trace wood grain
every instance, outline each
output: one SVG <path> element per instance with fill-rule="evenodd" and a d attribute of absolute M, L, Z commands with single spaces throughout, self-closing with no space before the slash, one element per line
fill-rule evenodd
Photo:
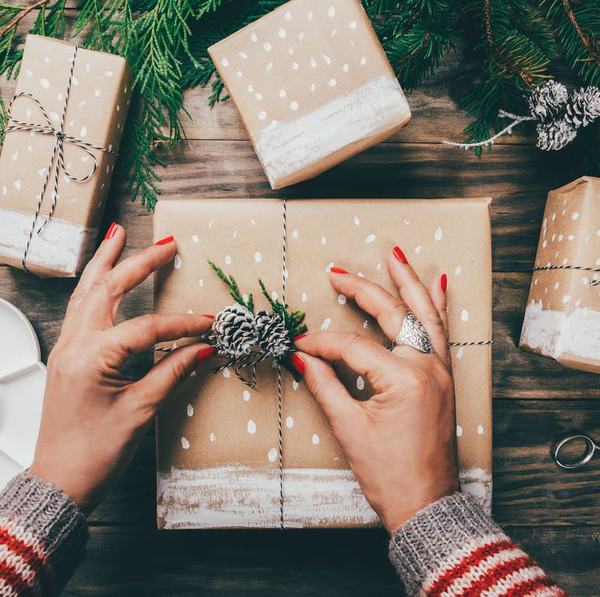
<path fill-rule="evenodd" d="M 464 89 L 457 79 L 460 54 L 449 54 L 435 76 L 408 97 L 414 115 L 410 125 L 387 142 L 313 180 L 281 192 L 271 191 L 231 101 L 208 110 L 206 88 L 186 92 L 186 106 L 193 119 L 185 126 L 190 140 L 187 149 L 166 154 L 167 167 L 160 169 L 164 201 L 173 198 L 292 196 L 296 197 L 414 197 L 425 198 L 491 196 L 494 239 L 494 512 L 498 521 L 574 595 L 600 595 L 600 468 L 598 459 L 576 472 L 561 471 L 550 459 L 550 446 L 565 433 L 580 429 L 600 439 L 600 399 L 596 397 L 599 379 L 596 375 L 569 370 L 549 360 L 520 352 L 517 346 L 547 191 L 583 175 L 571 150 L 549 155 L 534 149 L 532 133 L 506 137 L 482 156 L 438 144 L 442 139 L 459 140 L 467 122 L 457 103 Z M 398 595 L 400 588 L 387 562 L 385 534 L 371 531 L 279 532 L 159 532 L 155 530 L 155 464 L 153 432 L 147 434 L 129 470 L 103 505 L 93 515 L 88 556 L 65 591 L 65 595 L 268 595 Z M 0 295 L 20 307 L 31 320 L 40 337 L 44 360 L 58 338 L 64 309 L 75 282 L 71 280 L 41 280 L 0 265 Z M 139 204 L 130 202 L 121 183 L 116 183 L 104 226 L 116 219 L 128 231 L 128 254 L 151 242 L 151 215 Z M 151 283 L 147 281 L 124 300 L 121 317 L 129 318 L 152 311 Z M 151 355 L 141 355 L 127 371 L 139 377 L 151 366 Z M 0 94 L 7 100 L 14 93 L 15 82 L 0 81 Z M 23 21 L 23 31 L 33 23 L 30 15 Z M 72 25 L 74 12 L 68 12 L 67 27 Z M 68 0 L 71 9 L 77 0 Z"/>
<path fill-rule="evenodd" d="M 159 532 L 147 525 L 92 528 L 85 565 L 80 567 L 64 592 L 66 597 L 83 595 L 165 597 L 234 595 L 240 597 L 289 595 L 342 597 L 403 595 L 401 586 L 387 562 L 387 535 L 382 531 L 246 531 Z M 538 528 L 528 526 L 505 528 L 541 565 L 548 569 L 565 590 L 576 596 L 597 596 L 600 555 L 600 527 L 574 527 Z"/>

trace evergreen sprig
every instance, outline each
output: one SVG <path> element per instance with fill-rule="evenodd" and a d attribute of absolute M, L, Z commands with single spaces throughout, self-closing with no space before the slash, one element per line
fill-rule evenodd
<path fill-rule="evenodd" d="M 13 79 L 19 72 L 26 32 L 59 38 L 83 36 L 82 46 L 122 55 L 134 70 L 134 94 L 129 121 L 124 135 L 119 166 L 132 200 L 138 198 L 151 210 L 160 195 L 157 166 L 164 165 L 160 150 L 186 145 L 185 122 L 189 117 L 184 105 L 184 90 L 200 85 L 212 85 L 209 101 L 211 106 L 228 97 L 208 53 L 208 47 L 284 4 L 285 0 L 80 0 L 70 33 L 66 27 L 66 0 L 38 0 L 26 7 L 18 7 L 4 0 L 0 0 L 0 74 Z M 435 71 L 445 54 L 462 47 L 465 57 L 459 78 L 467 88 L 460 102 L 472 122 L 465 130 L 466 142 L 480 142 L 503 126 L 497 115 L 500 108 L 522 114 L 527 93 L 552 77 L 556 59 L 562 56 L 575 75 L 585 84 L 600 86 L 600 0 L 361 0 L 402 85 L 409 91 L 417 87 Z M 578 141 L 589 174 L 600 174 L 600 124 L 595 122 Z M 6 125 L 6 111 L 0 101 L 0 127 Z M 25 29 L 25 15 L 35 14 L 33 25 Z"/>
<path fill-rule="evenodd" d="M 242 294 L 239 289 L 237 282 L 233 276 L 227 276 L 222 269 L 210 260 L 207 260 L 208 263 L 217 274 L 220 279 L 230 288 L 230 296 L 238 303 L 244 307 L 249 311 L 253 313 L 254 311 L 254 303 L 252 294 L 248 295 L 247 300 Z"/>
<path fill-rule="evenodd" d="M 281 317 L 285 323 L 286 329 L 290 337 L 294 338 L 306 332 L 308 328 L 304 323 L 305 316 L 305 312 L 298 310 L 292 311 L 290 314 L 288 305 L 283 303 L 277 299 L 273 299 L 262 280 L 259 278 L 259 284 L 263 293 L 270 305 L 274 313 L 275 313 Z"/>

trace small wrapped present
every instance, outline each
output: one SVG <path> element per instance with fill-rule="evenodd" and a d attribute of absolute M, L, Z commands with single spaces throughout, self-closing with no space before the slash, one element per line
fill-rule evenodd
<path fill-rule="evenodd" d="M 426 284 L 447 271 L 450 331 L 457 403 L 457 434 L 462 486 L 488 508 L 491 504 L 491 244 L 489 200 L 288 200 L 284 244 L 283 201 L 272 199 L 246 200 L 159 201 L 154 218 L 155 239 L 174 234 L 179 250 L 172 267 L 159 271 L 155 279 L 155 309 L 157 313 L 178 312 L 216 313 L 232 303 L 228 290 L 207 262 L 209 258 L 237 280 L 240 292 L 253 293 L 257 310 L 268 307 L 256 280 L 261 277 L 272 299 L 282 299 L 282 256 L 286 253 L 286 296 L 290 310 L 303 309 L 309 330 L 359 331 L 389 345 L 373 320 L 331 289 L 326 272 L 335 264 L 370 278 L 395 293 L 385 265 L 387 253 L 398 243 Z M 270 361 L 258 364 L 255 390 L 240 382 L 233 367 L 192 376 L 177 391 L 157 420 L 158 474 L 158 524 L 160 528 L 291 527 L 356 527 L 376 525 L 377 519 L 365 499 L 322 411 L 303 383 L 281 368 L 281 439 L 279 435 L 278 373 Z M 369 398 L 369 382 L 336 363 L 336 369 L 356 398 Z M 248 368 L 241 375 L 252 377 Z M 464 241 L 467 226 L 469 242 Z M 280 471 L 280 445 L 283 467 Z"/>
<path fill-rule="evenodd" d="M 359 0 L 292 0 L 210 48 L 209 52 L 227 89 L 239 112 L 272 187 L 278 189 L 312 178 L 354 155 L 385 140 L 407 124 L 410 118 L 410 109 L 385 53 Z"/>
<path fill-rule="evenodd" d="M 600 178 L 583 177 L 565 186 L 550 192 L 548 196 L 519 346 L 523 350 L 551 358 L 568 367 L 594 372 L 600 371 Z"/>
<path fill-rule="evenodd" d="M 29 34 L 26 40 L 23 60 L 15 94 L 10 105 L 10 116 L 0 162 L 0 262 L 24 269 L 43 277 L 73 277 L 78 275 L 93 252 L 114 168 L 118 148 L 127 116 L 131 94 L 131 71 L 123 58 L 109 54 L 78 48 L 66 42 Z"/>

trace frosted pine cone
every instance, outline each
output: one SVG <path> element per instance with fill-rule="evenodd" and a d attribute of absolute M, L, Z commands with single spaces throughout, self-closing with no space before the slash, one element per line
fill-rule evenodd
<path fill-rule="evenodd" d="M 590 86 L 588 88 L 573 92 L 571 99 L 568 106 L 564 117 L 566 121 L 572 124 L 577 128 L 586 126 L 595 120 L 600 114 L 600 91 L 597 87 Z"/>
<path fill-rule="evenodd" d="M 528 103 L 531 114 L 544 123 L 553 120 L 558 116 L 563 114 L 566 108 L 568 97 L 568 92 L 566 87 L 560 83 L 551 80 L 533 90 L 528 97 Z"/>
<path fill-rule="evenodd" d="M 562 119 L 543 124 L 544 123 L 537 124 L 537 132 L 538 136 L 537 147 L 545 151 L 556 150 L 562 149 L 569 143 L 574 140 L 577 134 L 576 128 L 573 124 Z"/>
<path fill-rule="evenodd" d="M 258 333 L 258 346 L 265 352 L 274 358 L 280 358 L 286 354 L 291 348 L 291 341 L 286 327 L 285 322 L 281 316 L 273 312 L 259 311 L 256 316 L 256 326 Z"/>
<path fill-rule="evenodd" d="M 217 314 L 212 326 L 212 332 L 210 339 L 217 349 L 219 353 L 234 358 L 238 358 L 247 354 L 252 350 L 258 339 L 257 329 L 254 314 L 240 304 L 234 304 L 227 307 Z"/>

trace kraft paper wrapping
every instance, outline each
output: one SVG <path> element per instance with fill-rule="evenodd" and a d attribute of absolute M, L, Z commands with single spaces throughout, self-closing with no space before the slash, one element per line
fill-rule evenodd
<path fill-rule="evenodd" d="M 314 177 L 350 157 L 388 138 L 409 122 L 410 109 L 383 49 L 359 0 L 293 0 L 208 49 L 227 90 L 237 108 L 272 187 L 278 189 Z"/>
<path fill-rule="evenodd" d="M 46 277 L 73 277 L 78 275 L 93 252 L 116 160 L 115 154 L 91 150 L 98 160 L 98 171 L 86 182 L 73 181 L 60 171 L 57 208 L 41 234 L 34 234 L 27 256 L 27 268 L 34 273 Z M 131 71 L 123 58 L 109 54 L 78 48 L 63 132 L 97 146 L 117 150 L 128 113 L 131 93 Z M 21 268 L 21 262 L 48 166 L 54 149 L 56 137 L 27 131 L 7 132 L 0 160 L 0 262 Z M 28 92 L 39 100 L 57 129 L 60 125 L 72 63 L 74 45 L 66 42 L 34 35 L 28 35 L 16 92 Z M 84 177 L 92 169 L 92 160 L 82 149 L 64 141 L 65 166 L 76 177 Z M 29 98 L 21 97 L 13 103 L 12 114 L 16 119 L 29 123 L 48 125 L 37 104 Z M 38 227 L 45 221 L 52 202 L 53 172 L 44 196 Z"/>
<path fill-rule="evenodd" d="M 520 341 L 520 349 L 554 359 L 566 366 L 593 372 L 600 372 L 600 286 L 594 284 L 600 277 L 600 178 L 583 177 L 567 185 L 549 193 L 535 263 L 536 267 L 564 266 L 590 269 L 562 269 L 534 271 Z"/>
<path fill-rule="evenodd" d="M 401 246 L 426 284 L 445 272 L 449 275 L 448 296 L 451 340 L 465 342 L 491 339 L 491 242 L 488 199 L 410 200 L 326 200 L 289 200 L 288 205 L 288 268 L 287 301 L 291 308 L 305 309 L 309 330 L 360 331 L 388 345 L 373 320 L 331 289 L 326 271 L 334 264 L 351 270 L 394 290 L 385 266 L 386 255 L 395 244 Z M 157 420 L 158 473 L 158 524 L 160 528 L 279 527 L 278 408 L 275 370 L 266 362 L 259 369 L 257 389 L 251 391 L 229 371 L 215 375 L 208 368 L 186 380 Z M 154 218 L 155 239 L 174 234 L 179 251 L 173 263 L 155 277 L 155 309 L 157 313 L 180 312 L 215 313 L 232 302 L 227 289 L 205 261 L 208 257 L 236 277 L 242 292 L 253 292 L 258 308 L 266 307 L 256 281 L 261 276 L 270 291 L 281 292 L 283 201 L 273 199 L 233 200 L 159 201 Z M 283 401 L 284 518 L 286 527 L 357 527 L 377 525 L 377 517 L 367 503 L 322 412 L 302 382 L 298 383 L 284 370 Z M 457 401 L 459 455 L 463 487 L 488 508 L 491 504 L 491 346 L 452 348 Z M 346 380 L 356 397 L 368 398 L 368 383 L 355 374 Z"/>

